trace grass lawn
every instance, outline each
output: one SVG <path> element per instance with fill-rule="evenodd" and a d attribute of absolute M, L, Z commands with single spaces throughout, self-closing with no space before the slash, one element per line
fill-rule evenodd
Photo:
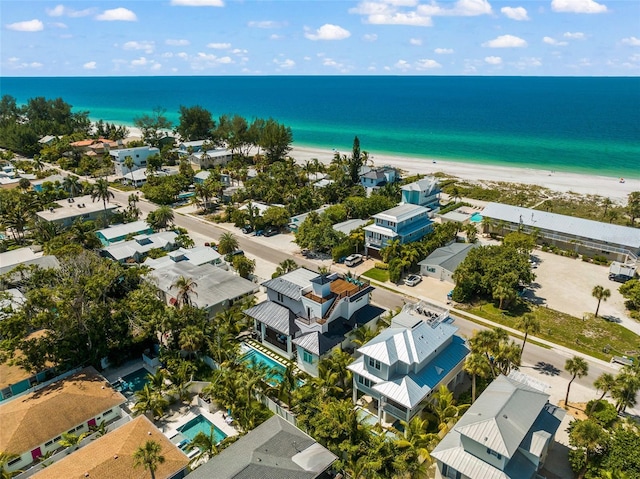
<path fill-rule="evenodd" d="M 606 361 L 610 360 L 612 356 L 617 355 L 637 356 L 640 351 L 640 337 L 622 326 L 615 323 L 608 322 L 602 318 L 588 317 L 583 320 L 551 309 L 535 306 L 523 303 L 512 312 L 499 310 L 493 303 L 479 303 L 462 309 L 500 324 L 514 328 L 517 321 L 526 312 L 533 312 L 540 323 L 540 331 L 535 336 Z"/>
<path fill-rule="evenodd" d="M 122 191 L 133 191 L 136 189 L 132 186 L 123 184 L 119 182 L 113 182 L 109 183 L 109 186 L 115 189 Z"/>
<path fill-rule="evenodd" d="M 387 270 L 380 269 L 375 267 L 361 274 L 364 276 L 381 282 L 385 282 L 389 280 L 389 274 Z"/>

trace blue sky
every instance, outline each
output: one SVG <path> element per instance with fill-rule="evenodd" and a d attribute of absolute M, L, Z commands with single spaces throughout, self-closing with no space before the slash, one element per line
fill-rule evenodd
<path fill-rule="evenodd" d="M 636 76 L 640 74 L 640 0 L 326 0 L 156 0 L 48 1 L 4 0 L 0 1 L 0 67 L 2 76 L 253 75 L 527 75 Z"/>

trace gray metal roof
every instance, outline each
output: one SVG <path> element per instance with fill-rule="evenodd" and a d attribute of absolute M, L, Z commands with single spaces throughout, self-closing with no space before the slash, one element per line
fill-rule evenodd
<path fill-rule="evenodd" d="M 616 225 L 526 208 L 495 203 L 489 203 L 482 212 L 483 216 L 497 220 L 501 220 L 516 224 L 521 223 L 525 226 L 542 230 L 548 230 L 572 236 L 576 236 L 617 245 L 622 245 L 630 248 L 635 252 L 640 251 L 640 229 Z"/>
<path fill-rule="evenodd" d="M 311 280 L 318 276 L 318 273 L 312 271 L 304 268 L 300 268 L 281 276 L 262 283 L 262 286 L 291 298 L 297 301 L 301 301 L 301 289 L 310 285 Z"/>
<path fill-rule="evenodd" d="M 424 212 L 428 212 L 428 209 L 422 206 L 410 204 L 402 204 L 395 207 L 372 216 L 373 218 L 393 221 L 400 222 L 406 219 L 417 215 Z"/>
<path fill-rule="evenodd" d="M 421 266 L 431 266 L 429 265 L 439 266 L 448 271 L 453 272 L 457 269 L 458 265 L 464 260 L 471 249 L 480 245 L 471 243 L 454 243 L 437 249 L 424 259 L 417 264 Z"/>
<path fill-rule="evenodd" d="M 137 221 L 129 223 L 121 224 L 111 226 L 107 228 L 99 230 L 95 233 L 98 235 L 102 235 L 108 241 L 121 236 L 126 236 L 130 234 L 136 233 L 147 230 L 151 228 L 146 221 Z"/>
<path fill-rule="evenodd" d="M 190 479 L 316 479 L 338 458 L 310 437 L 277 415 L 274 416 L 244 436 L 190 474 Z"/>
<path fill-rule="evenodd" d="M 296 329 L 300 329 L 295 324 L 295 315 L 289 309 L 271 301 L 265 301 L 244 311 L 245 314 L 258 321 L 263 323 L 281 333 L 292 336 Z"/>
<path fill-rule="evenodd" d="M 348 235 L 354 230 L 361 226 L 365 226 L 368 222 L 367 220 L 356 219 L 352 219 L 340 223 L 334 224 L 333 227 L 334 230 Z"/>
<path fill-rule="evenodd" d="M 38 267 L 44 269 L 48 269 L 53 268 L 58 269 L 60 266 L 60 264 L 56 257 L 52 255 L 47 255 L 33 258 L 17 263 L 12 263 L 4 267 L 4 261 L 1 263 L 3 266 L 0 267 L 0 275 L 3 275 L 11 271 L 19 266 L 31 266 Z M 13 276 L 9 279 L 9 283 L 19 278 Z"/>
<path fill-rule="evenodd" d="M 296 345 L 318 356 L 322 356 L 323 355 L 344 340 L 344 336 L 336 337 L 329 337 L 316 331 L 306 334 L 295 339 L 291 342 Z"/>
<path fill-rule="evenodd" d="M 406 185 L 403 185 L 401 189 L 407 191 L 423 191 L 429 193 L 438 188 L 439 184 L 439 180 L 432 176 L 428 176 L 424 178 Z"/>

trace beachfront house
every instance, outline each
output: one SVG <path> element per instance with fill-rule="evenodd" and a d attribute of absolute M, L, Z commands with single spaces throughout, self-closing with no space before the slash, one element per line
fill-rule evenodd
<path fill-rule="evenodd" d="M 216 148 L 203 151 L 199 151 L 191 153 L 188 158 L 193 166 L 199 169 L 208 169 L 218 165 L 225 165 L 232 160 L 232 152 L 225 148 Z"/>
<path fill-rule="evenodd" d="M 422 302 L 415 304 L 407 304 L 399 314 L 393 317 L 391 326 L 357 350 L 358 358 L 347 367 L 353 374 L 353 403 L 362 402 L 381 422 L 392 423 L 398 420 L 409 421 L 424 409 L 432 392 L 444 385 L 452 391 L 464 378 L 463 364 L 469 350 L 465 340 L 456 334 L 458 328 L 448 323 L 449 313 L 446 309 Z"/>
<path fill-rule="evenodd" d="M 153 233 L 153 230 L 146 221 L 134 221 L 134 222 L 112 225 L 104 229 L 98 230 L 96 234 L 98 238 L 104 246 L 106 246 L 123 241 L 128 237 L 136 235 L 149 235 Z"/>
<path fill-rule="evenodd" d="M 318 376 L 318 362 L 335 348 L 346 347 L 350 344 L 349 333 L 359 327 L 374 327 L 377 320 L 384 310 L 370 304 L 370 295 L 374 289 L 367 281 L 350 278 L 335 273 L 322 275 L 304 268 L 299 269 L 262 283 L 267 295 L 267 300 L 243 312 L 254 320 L 254 328 L 261 343 L 273 350 L 289 358 L 297 357 L 298 367 L 311 375 Z"/>
<path fill-rule="evenodd" d="M 375 223 L 371 225 L 364 227 L 365 235 L 365 250 L 366 254 L 377 258 L 380 256 L 380 250 L 386 247 L 387 243 L 392 240 L 398 240 L 403 244 L 419 240 L 432 230 L 432 222 L 429 217 L 429 210 L 423 206 L 410 204 L 402 204 L 391 209 L 384 211 L 373 216 Z"/>
<path fill-rule="evenodd" d="M 428 176 L 419 180 L 402 186 L 401 189 L 401 203 L 418 205 L 428 208 L 431 212 L 430 217 L 440 209 L 439 200 L 441 191 L 438 179 L 432 176 Z"/>
<path fill-rule="evenodd" d="M 489 203 L 482 212 L 485 232 L 504 235 L 512 231 L 519 231 L 530 234 L 534 234 L 540 244 L 552 245 L 581 254 L 605 256 L 608 260 L 615 260 L 624 263 L 637 264 L 640 253 L 640 229 L 601 222 L 526 208 L 496 203 Z"/>
<path fill-rule="evenodd" d="M 397 169 L 389 166 L 385 166 L 378 168 L 372 168 L 368 166 L 363 166 L 360 171 L 360 184 L 367 190 L 368 194 L 377 189 L 382 187 L 388 183 L 394 183 L 400 180 L 400 171 Z"/>
<path fill-rule="evenodd" d="M 565 414 L 564 410 L 548 402 L 549 396 L 534 380 L 530 380 L 524 375 L 516 372 L 507 376 L 500 376 L 493 381 L 430 454 L 437 462 L 436 478 L 501 479 L 531 479 L 539 477 L 538 473 L 543 466 L 557 430 Z"/>
<path fill-rule="evenodd" d="M 38 466 L 40 470 L 33 475 L 31 479 L 73 479 L 77 478 L 104 479 L 147 477 L 148 473 L 144 473 L 144 468 L 134 465 L 133 457 L 137 449 L 142 446 L 148 441 L 153 441 L 160 445 L 163 461 L 157 465 L 153 475 L 157 479 L 181 479 L 186 476 L 189 457 L 174 444 L 146 417 L 141 415 L 111 430 L 107 434 L 92 441 L 53 464 L 46 467 Z"/>
<path fill-rule="evenodd" d="M 417 264 L 420 266 L 420 275 L 430 277 L 454 284 L 453 275 L 459 265 L 473 248 L 479 246 L 478 244 L 466 243 L 452 243 L 448 245 L 437 249 L 424 259 Z"/>
<path fill-rule="evenodd" d="M 126 402 L 126 398 L 120 393 L 114 390 L 106 380 L 91 366 L 72 375 L 54 382 L 37 391 L 14 397 L 0 403 L 0 451 L 8 451 L 18 455 L 16 459 L 9 461 L 5 467 L 9 472 L 24 469 L 37 462 L 39 458 L 52 451 L 59 450 L 62 433 L 81 434 L 103 421 L 108 423 L 122 416 L 121 406 Z"/>
<path fill-rule="evenodd" d="M 118 204 L 107 202 L 106 207 L 102 201 L 92 199 L 91 194 L 78 197 L 55 201 L 58 207 L 52 207 L 35 213 L 40 220 L 55 223 L 65 227 L 71 226 L 75 220 L 79 219 L 83 221 L 96 220 L 106 215 L 108 218 L 119 206 Z"/>
<path fill-rule="evenodd" d="M 187 260 L 185 252 L 178 249 L 167 256 L 154 260 L 148 258 L 144 264 L 154 269 L 148 273 L 147 278 L 157 286 L 158 297 L 170 305 L 176 305 L 179 292 L 173 285 L 179 277 L 192 278 L 196 284 L 190 299 L 192 305 L 205 311 L 207 317 L 211 318 L 219 312 L 227 309 L 239 300 L 258 291 L 258 286 L 254 283 L 209 263 L 197 265 Z"/>
<path fill-rule="evenodd" d="M 160 153 L 159 149 L 151 146 L 139 146 L 141 147 L 128 148 L 117 150 L 110 150 L 109 154 L 114 163 L 115 171 L 116 175 L 125 178 L 131 171 L 131 170 L 146 169 L 148 157 Z M 133 165 L 131 169 L 124 165 L 127 158 L 131 158 L 133 161 Z"/>
<path fill-rule="evenodd" d="M 279 416 L 275 415 L 245 435 L 195 470 L 189 475 L 189 479 L 247 479 L 251 478 L 286 479 L 329 479 L 333 477 L 329 470 L 331 465 L 337 460 L 336 456 L 309 436 Z"/>
<path fill-rule="evenodd" d="M 178 144 L 176 151 L 180 157 L 185 157 L 194 153 L 202 151 L 203 146 L 208 140 L 194 140 L 192 141 L 185 141 Z"/>

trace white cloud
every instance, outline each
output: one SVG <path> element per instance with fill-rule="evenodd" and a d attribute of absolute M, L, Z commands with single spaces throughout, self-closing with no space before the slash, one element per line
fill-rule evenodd
<path fill-rule="evenodd" d="M 424 70 L 437 68 L 441 68 L 442 66 L 441 64 L 436 61 L 432 59 L 421 59 L 416 62 L 415 67 L 418 70 Z"/>
<path fill-rule="evenodd" d="M 120 7 L 118 8 L 106 10 L 102 13 L 96 16 L 96 20 L 103 21 L 137 21 L 137 17 L 135 13 L 131 10 L 124 8 Z"/>
<path fill-rule="evenodd" d="M 419 46 L 422 45 L 422 39 L 418 38 L 411 38 L 409 41 L 410 44 L 415 46 Z"/>
<path fill-rule="evenodd" d="M 214 54 L 199 52 L 194 57 L 190 58 L 191 64 L 191 68 L 195 70 L 203 70 L 209 68 L 214 68 L 218 66 L 223 65 L 234 63 L 233 59 L 228 56 L 219 57 Z"/>
<path fill-rule="evenodd" d="M 248 52 L 248 50 L 246 49 L 240 49 L 236 48 L 231 51 L 231 53 L 238 55 L 243 54 L 247 54 Z"/>
<path fill-rule="evenodd" d="M 520 21 L 529 20 L 527 10 L 523 7 L 504 7 L 500 10 L 505 16 L 513 20 Z"/>
<path fill-rule="evenodd" d="M 122 48 L 125 50 L 142 50 L 146 53 L 149 54 L 153 53 L 155 45 L 154 41 L 130 41 L 123 44 Z"/>
<path fill-rule="evenodd" d="M 535 68 L 542 66 L 542 62 L 540 58 L 532 57 L 521 57 L 518 61 L 514 63 L 514 66 L 519 69 Z"/>
<path fill-rule="evenodd" d="M 365 41 L 370 42 L 375 42 L 378 38 L 377 34 L 366 34 L 361 38 Z"/>
<path fill-rule="evenodd" d="M 168 39 L 164 41 L 166 45 L 175 46 L 187 46 L 190 44 L 189 40 L 183 39 Z"/>
<path fill-rule="evenodd" d="M 144 66 L 148 64 L 148 61 L 146 57 L 138 57 L 140 58 L 131 61 L 131 65 L 135 67 L 140 66 Z"/>
<path fill-rule="evenodd" d="M 55 17 L 66 16 L 74 18 L 82 17 L 87 16 L 92 14 L 96 11 L 95 8 L 89 8 L 82 10 L 76 10 L 66 7 L 62 3 L 51 9 L 47 8 L 46 11 L 49 16 Z"/>
<path fill-rule="evenodd" d="M 640 46 L 640 39 L 634 36 L 630 36 L 632 37 L 624 38 L 620 42 L 626 45 L 635 46 Z"/>
<path fill-rule="evenodd" d="M 203 7 L 224 7 L 224 0 L 171 0 L 170 4 L 173 6 Z"/>
<path fill-rule="evenodd" d="M 279 68 L 288 69 L 295 67 L 296 64 L 294 60 L 290 59 L 281 60 L 276 58 L 274 58 L 272 63 L 276 64 Z"/>
<path fill-rule="evenodd" d="M 32 62 L 27 65 L 31 68 L 40 68 L 44 65 L 42 63 L 38 62 Z"/>
<path fill-rule="evenodd" d="M 18 22 L 6 25 L 8 29 L 16 31 L 31 32 L 42 31 L 44 28 L 43 22 L 38 19 L 31 20 Z"/>
<path fill-rule="evenodd" d="M 177 54 L 176 55 L 176 56 L 184 60 L 188 59 L 188 54 L 185 52 L 181 52 Z"/>
<path fill-rule="evenodd" d="M 91 61 L 86 63 L 83 65 L 83 68 L 89 70 L 93 70 L 97 68 L 97 62 L 95 61 Z"/>
<path fill-rule="evenodd" d="M 152 65 L 151 70 L 157 70 L 161 69 L 162 65 L 160 63 L 156 63 Z"/>
<path fill-rule="evenodd" d="M 556 12 L 580 13 L 593 14 L 608 12 L 606 5 L 598 3 L 594 0 L 552 0 L 551 5 L 552 10 Z"/>
<path fill-rule="evenodd" d="M 285 22 L 280 22 L 267 20 L 265 21 L 252 21 L 248 22 L 248 26 L 254 28 L 272 29 L 277 28 L 282 28 L 288 24 Z"/>
<path fill-rule="evenodd" d="M 278 40 L 284 38 L 284 36 L 276 34 L 271 34 L 269 38 L 271 40 Z"/>
<path fill-rule="evenodd" d="M 510 35 L 503 35 L 491 40 L 486 42 L 482 44 L 483 47 L 496 48 L 518 48 L 527 46 L 527 42 L 523 39 L 516 36 Z"/>
<path fill-rule="evenodd" d="M 222 50 L 231 48 L 231 43 L 209 43 L 208 45 L 207 43 L 207 48 L 215 49 L 219 49 Z"/>
<path fill-rule="evenodd" d="M 543 42 L 550 45 L 560 46 L 564 46 L 568 45 L 568 43 L 564 41 L 559 41 L 551 37 L 546 36 L 544 37 L 543 38 Z"/>
<path fill-rule="evenodd" d="M 351 33 L 347 30 L 339 26 L 331 24 L 325 24 L 318 29 L 314 32 L 306 31 L 305 36 L 307 39 L 315 41 L 320 40 L 342 40 L 350 37 Z"/>
<path fill-rule="evenodd" d="M 419 5 L 416 10 L 421 14 L 429 16 L 476 16 L 480 15 L 491 14 L 492 10 L 491 6 L 487 0 L 457 0 L 452 8 L 444 8 L 438 5 L 434 2 L 428 5 Z"/>
<path fill-rule="evenodd" d="M 581 32 L 565 32 L 563 35 L 565 38 L 582 40 L 586 38 L 585 34 Z"/>
<path fill-rule="evenodd" d="M 410 63 L 405 60 L 400 59 L 394 66 L 396 68 L 405 71 L 411 69 L 411 67 Z"/>
<path fill-rule="evenodd" d="M 161 55 L 164 58 L 171 58 L 175 55 L 171 52 L 166 52 Z"/>
<path fill-rule="evenodd" d="M 436 48 L 435 50 L 434 48 L 434 53 L 439 54 L 452 54 L 454 53 L 454 49 L 448 48 Z"/>
<path fill-rule="evenodd" d="M 397 7 L 410 6 L 415 6 L 415 1 L 410 4 L 404 4 L 400 2 L 367 0 L 363 0 L 355 7 L 349 9 L 349 13 L 362 15 L 366 17 L 366 23 L 372 24 L 397 25 L 426 26 L 432 26 L 432 21 L 430 17 L 420 15 L 415 11 L 399 11 Z"/>
<path fill-rule="evenodd" d="M 389 25 L 399 25 L 422 26 L 432 26 L 433 23 L 431 17 L 426 16 L 422 16 L 414 12 L 402 13 L 398 12 L 391 15 L 381 14 L 373 14 L 368 17 L 368 23 L 372 24 Z"/>
<path fill-rule="evenodd" d="M 53 22 L 49 24 L 55 28 L 66 29 L 69 27 L 64 23 L 60 22 Z"/>
<path fill-rule="evenodd" d="M 484 60 L 485 62 L 491 65 L 498 65 L 502 64 L 502 58 L 497 56 L 487 56 L 489 57 L 485 57 Z"/>

